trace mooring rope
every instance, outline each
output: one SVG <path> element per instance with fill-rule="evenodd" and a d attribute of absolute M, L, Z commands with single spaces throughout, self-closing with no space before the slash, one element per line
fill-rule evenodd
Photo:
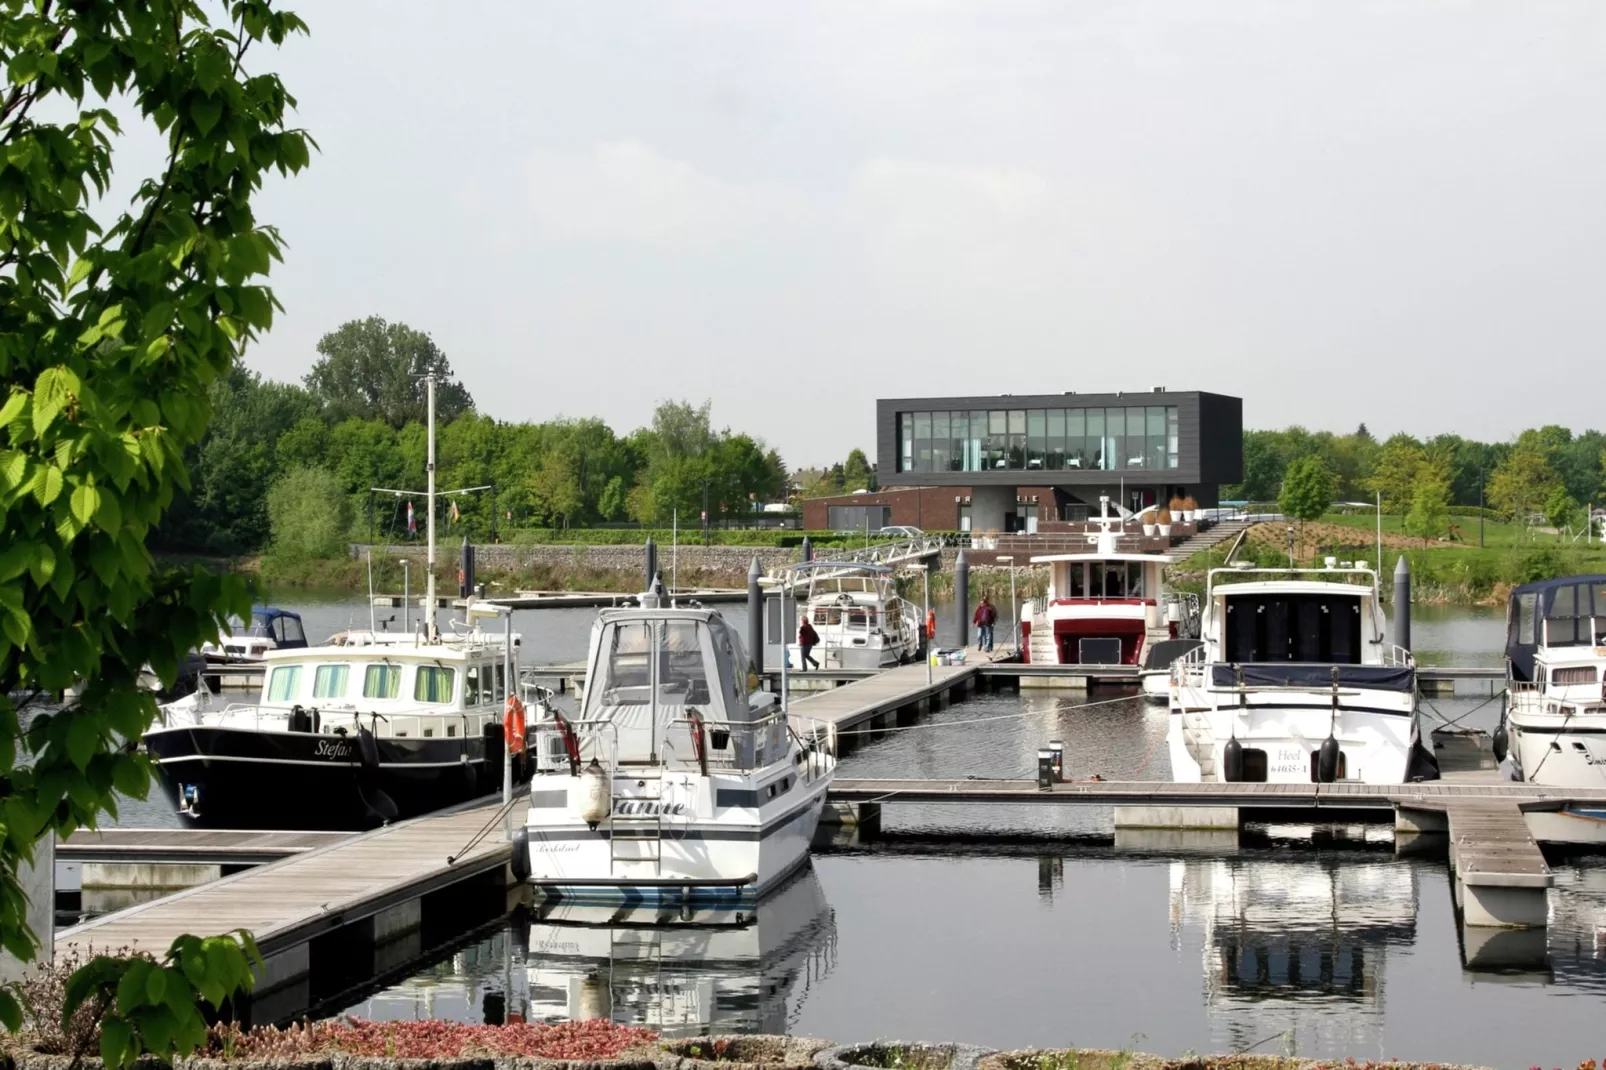
<path fill-rule="evenodd" d="M 522 789 L 515 788 L 510 799 L 499 807 L 484 824 L 459 851 L 447 856 L 447 865 L 450 866 L 463 857 L 483 840 L 498 821 L 508 814 L 521 797 Z"/>
<path fill-rule="evenodd" d="M 1464 719 L 1496 699 L 1504 696 L 1507 692 L 1503 690 L 1493 694 L 1488 698 L 1467 710 L 1453 720 L 1449 719 L 1432 703 L 1424 698 L 1423 702 L 1428 708 L 1439 720 L 1442 726 L 1448 728 L 1454 728 Z"/>

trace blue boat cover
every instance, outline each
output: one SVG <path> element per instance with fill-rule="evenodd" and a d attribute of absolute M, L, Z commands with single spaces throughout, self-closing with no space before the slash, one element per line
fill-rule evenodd
<path fill-rule="evenodd" d="M 1212 685 L 1218 687 L 1236 687 L 1241 671 L 1243 685 L 1253 687 L 1295 687 L 1314 690 L 1332 688 L 1334 681 L 1334 668 L 1337 672 L 1337 684 L 1342 688 L 1363 688 L 1407 692 L 1415 689 L 1415 671 L 1412 667 L 1284 662 L 1242 664 L 1216 664 L 1213 668 Z"/>
<path fill-rule="evenodd" d="M 1606 574 L 1567 577 L 1524 584 L 1513 588 L 1508 603 L 1506 651 L 1512 679 L 1521 682 L 1532 681 L 1534 658 L 1541 638 L 1547 638 L 1550 647 L 1587 644 L 1590 638 L 1590 618 L 1606 618 Z M 1594 630 L 1599 634 L 1606 634 L 1606 620 Z"/>

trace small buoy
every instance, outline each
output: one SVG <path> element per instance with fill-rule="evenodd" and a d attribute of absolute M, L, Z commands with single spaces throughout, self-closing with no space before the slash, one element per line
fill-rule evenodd
<path fill-rule="evenodd" d="M 1223 779 L 1227 782 L 1240 782 L 1243 778 L 1243 746 L 1234 736 L 1229 739 L 1223 748 Z"/>
<path fill-rule="evenodd" d="M 1509 736 L 1506 722 L 1503 718 L 1491 737 L 1492 751 L 1497 763 L 1502 762 L 1506 759 L 1509 748 Z"/>
<path fill-rule="evenodd" d="M 1334 735 L 1330 735 L 1323 742 L 1318 754 L 1317 769 L 1318 780 L 1323 783 L 1332 783 L 1337 781 L 1340 757 L 1340 746 Z"/>
<path fill-rule="evenodd" d="M 529 879 L 531 872 L 531 858 L 529 844 L 529 837 L 527 828 L 521 828 L 514 834 L 510 864 L 511 873 L 517 883 L 521 883 Z"/>
<path fill-rule="evenodd" d="M 608 777 L 595 757 L 582 773 L 580 817 L 593 831 L 611 812 L 611 791 Z"/>

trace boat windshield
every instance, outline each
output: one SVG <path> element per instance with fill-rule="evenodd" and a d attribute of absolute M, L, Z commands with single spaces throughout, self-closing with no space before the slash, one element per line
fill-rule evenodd
<path fill-rule="evenodd" d="M 1361 600 L 1359 590 L 1356 595 L 1301 593 L 1269 593 L 1228 595 L 1225 599 L 1225 661 L 1232 663 L 1290 662 L 1351 665 L 1362 664 L 1361 619 Z"/>
<path fill-rule="evenodd" d="M 1066 562 L 1057 598 L 1138 598 L 1149 597 L 1144 580 L 1144 563 L 1137 561 L 1100 561 Z"/>

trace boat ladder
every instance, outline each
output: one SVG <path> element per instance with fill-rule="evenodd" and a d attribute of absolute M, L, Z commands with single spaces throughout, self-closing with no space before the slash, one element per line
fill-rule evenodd
<path fill-rule="evenodd" d="M 1029 657 L 1032 664 L 1058 664 L 1059 654 L 1052 624 L 1045 614 L 1034 612 L 1031 622 L 1031 632 L 1028 642 Z"/>
<path fill-rule="evenodd" d="M 611 789 L 611 805 L 609 817 L 610 876 L 615 873 L 618 863 L 653 862 L 655 875 L 662 874 L 662 837 L 663 781 L 661 771 L 614 773 L 615 786 L 620 779 L 634 780 L 640 788 L 650 789 L 650 794 L 620 795 L 616 786 Z M 647 804 L 644 812 L 634 811 L 634 805 Z"/>

